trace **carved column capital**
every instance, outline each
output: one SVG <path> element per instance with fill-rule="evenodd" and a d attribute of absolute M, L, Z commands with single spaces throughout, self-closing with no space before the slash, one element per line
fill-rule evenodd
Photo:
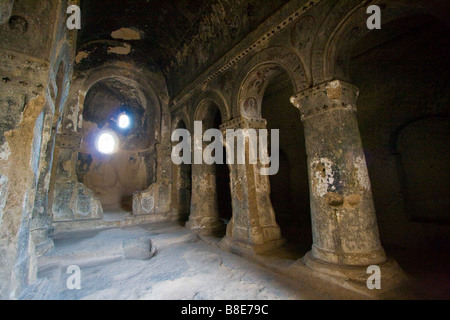
<path fill-rule="evenodd" d="M 359 92 L 358 88 L 350 84 L 340 80 L 333 80 L 303 91 L 291 97 L 291 103 L 300 110 L 302 121 L 304 121 L 312 117 L 336 110 L 356 111 L 356 103 Z"/>
<path fill-rule="evenodd" d="M 241 116 L 228 121 L 220 125 L 220 130 L 225 134 L 227 129 L 266 129 L 267 125 L 267 120 L 260 118 L 249 118 Z"/>

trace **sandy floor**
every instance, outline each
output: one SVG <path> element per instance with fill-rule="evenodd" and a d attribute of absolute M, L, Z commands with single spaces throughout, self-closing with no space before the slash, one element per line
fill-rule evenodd
<path fill-rule="evenodd" d="M 39 281 L 25 292 L 23 298 L 31 299 L 186 299 L 329 299 L 326 295 L 299 283 L 275 274 L 238 256 L 225 252 L 198 239 L 195 235 L 176 225 L 162 224 L 136 228 L 116 229 L 62 235 L 55 237 L 55 249 L 39 259 Z M 148 239 L 152 241 L 153 248 L 157 250 L 156 254 L 148 260 L 135 260 L 125 259 L 122 244 L 131 239 Z M 69 265 L 78 265 L 81 271 L 81 290 L 68 290 L 66 283 L 69 276 L 66 272 Z"/>

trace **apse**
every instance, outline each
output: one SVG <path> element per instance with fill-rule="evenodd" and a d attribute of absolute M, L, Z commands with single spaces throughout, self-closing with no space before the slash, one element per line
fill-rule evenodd
<path fill-rule="evenodd" d="M 151 104 L 136 84 L 129 80 L 117 78 L 108 78 L 95 83 L 87 92 L 85 100 L 83 113 L 82 146 L 79 153 L 77 171 L 78 179 L 94 192 L 101 202 L 105 213 L 123 211 L 132 212 L 132 197 L 134 192 L 144 190 L 150 185 L 153 175 L 151 162 L 146 161 L 154 146 L 155 137 L 154 114 Z"/>

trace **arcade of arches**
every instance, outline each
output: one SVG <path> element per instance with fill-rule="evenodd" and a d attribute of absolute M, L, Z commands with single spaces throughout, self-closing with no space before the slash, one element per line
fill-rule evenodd
<path fill-rule="evenodd" d="M 296 0 L 257 1 L 253 0 L 185 1 L 122 1 L 113 8 L 98 0 L 45 0 L 34 3 L 24 0 L 0 0 L 0 283 L 0 299 L 67 297 L 57 283 L 70 259 L 61 252 L 74 250 L 76 242 L 107 238 L 73 255 L 74 262 L 90 266 L 137 259 L 176 266 L 178 260 L 195 261 L 190 268 L 216 260 L 181 258 L 184 245 L 206 248 L 222 259 L 230 253 L 237 265 L 252 264 L 301 284 L 292 290 L 324 293 L 325 298 L 449 298 L 450 190 L 450 108 L 449 104 L 450 6 L 447 0 L 420 1 Z M 262 163 L 224 164 L 173 163 L 171 159 L 174 129 L 185 129 L 194 139 L 196 123 L 202 123 L 202 130 L 219 129 L 225 138 L 230 130 L 279 130 L 279 171 L 274 175 L 260 175 Z M 66 28 L 66 8 L 73 3 L 81 7 L 81 30 Z M 373 3 L 381 7 L 382 29 L 368 30 L 366 8 Z M 382 290 L 370 290 L 366 285 L 368 265 L 381 267 Z M 223 157 L 237 152 L 224 142 Z M 196 145 L 192 139 L 191 152 L 212 142 Z M 120 254 L 114 256 L 112 247 L 119 241 Z M 212 300 L 223 296 L 204 293 Z M 279 294 L 286 299 L 298 296 Z M 101 254 L 93 252 L 103 245 Z M 94 296 L 98 286 L 88 293 Z"/>

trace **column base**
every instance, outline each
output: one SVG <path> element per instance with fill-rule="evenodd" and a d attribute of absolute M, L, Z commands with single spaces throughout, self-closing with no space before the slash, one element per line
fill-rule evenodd
<path fill-rule="evenodd" d="M 286 242 L 285 239 L 279 239 L 265 242 L 261 243 L 251 243 L 240 241 L 226 235 L 221 241 L 219 245 L 223 250 L 242 256 L 262 254 L 267 251 L 275 249 L 281 246 Z"/>
<path fill-rule="evenodd" d="M 186 228 L 200 235 L 207 236 L 221 236 L 225 233 L 226 227 L 224 223 L 220 221 L 204 223 L 201 223 L 190 220 L 186 222 L 185 227 Z"/>
<path fill-rule="evenodd" d="M 355 286 L 359 287 L 364 291 L 368 290 L 366 283 L 368 279 L 372 274 L 367 272 L 368 264 L 367 266 L 345 265 L 340 265 L 327 262 L 318 259 L 313 256 L 311 250 L 301 259 L 294 264 L 293 267 L 297 264 L 303 264 L 312 269 L 322 274 L 322 275 L 336 277 L 346 281 L 348 287 L 349 280 Z M 375 265 L 379 267 L 381 272 L 381 283 L 382 293 L 398 287 L 402 285 L 408 278 L 405 272 L 400 267 L 394 259 L 388 258 L 385 262 Z"/>
<path fill-rule="evenodd" d="M 359 266 L 377 265 L 385 263 L 387 258 L 383 249 L 378 250 L 362 254 L 363 253 L 348 253 L 333 251 L 322 249 L 318 247 L 313 244 L 312 248 L 310 252 L 312 257 L 316 259 L 324 262 L 338 265 Z"/>

